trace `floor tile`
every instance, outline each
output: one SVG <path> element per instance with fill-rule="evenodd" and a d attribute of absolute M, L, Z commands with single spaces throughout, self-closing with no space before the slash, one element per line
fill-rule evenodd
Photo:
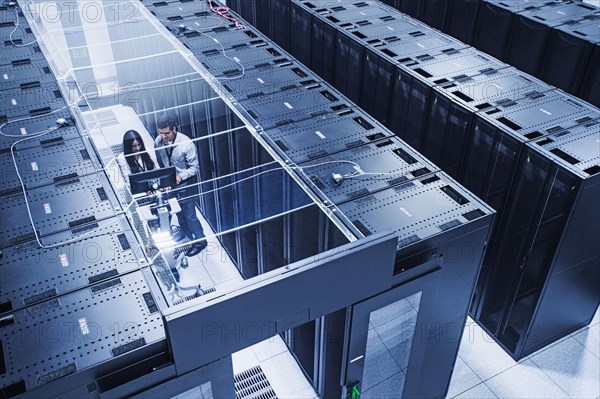
<path fill-rule="evenodd" d="M 467 391 L 471 388 L 481 383 L 481 379 L 476 375 L 460 357 L 458 357 L 454 368 L 448 393 L 447 392 L 447 397 L 453 397 L 463 392 Z"/>
<path fill-rule="evenodd" d="M 295 399 L 302 399 L 313 398 L 318 396 L 302 372 L 292 355 L 288 352 L 285 352 L 260 363 L 261 367 L 270 383 L 278 398 Z"/>
<path fill-rule="evenodd" d="M 414 309 L 410 302 L 406 299 L 403 299 L 388 305 L 375 311 L 371 312 L 370 318 L 370 322 L 375 328 L 405 314 L 410 311 L 414 311 Z"/>
<path fill-rule="evenodd" d="M 362 388 L 365 391 L 378 384 L 395 374 L 401 371 L 399 366 L 380 338 L 375 329 L 371 329 L 368 333 L 367 344 L 367 348 L 365 356 L 365 361 Z"/>
<path fill-rule="evenodd" d="M 407 367 L 416 324 L 417 311 L 413 309 L 401 316 L 385 324 L 374 328 L 386 347 L 394 358 L 398 365 L 403 369 Z"/>
<path fill-rule="evenodd" d="M 498 398 L 483 382 L 466 391 L 454 397 L 456 398 L 465 399 L 493 399 Z"/>
<path fill-rule="evenodd" d="M 284 352 L 288 350 L 287 346 L 283 340 L 278 334 L 266 340 L 260 342 L 256 344 L 251 347 L 256 356 L 260 362 L 264 361 L 268 359 Z"/>
<path fill-rule="evenodd" d="M 591 352 L 596 356 L 600 358 L 600 324 L 596 324 L 592 326 L 585 328 L 573 335 L 576 340 L 582 344 Z"/>
<path fill-rule="evenodd" d="M 422 296 L 422 292 L 417 292 L 419 293 L 414 294 L 409 297 L 406 298 L 411 304 L 415 310 L 418 310 L 420 306 L 421 296 Z"/>
<path fill-rule="evenodd" d="M 500 348 L 490 336 L 482 330 L 480 326 L 476 324 L 468 324 L 465 327 L 459 351 L 459 355 L 480 379 L 484 381 L 516 365 L 517 364 L 504 350 Z"/>
<path fill-rule="evenodd" d="M 546 374 L 572 398 L 597 398 L 600 394 L 600 384 L 599 380 L 600 372 L 600 359 L 595 356 L 574 338 L 569 338 L 538 354 L 531 356 L 531 360 Z"/>
<path fill-rule="evenodd" d="M 236 374 L 254 367 L 259 364 L 258 359 L 253 351 L 250 346 L 246 348 L 232 354 L 233 373 Z"/>
<path fill-rule="evenodd" d="M 377 385 L 367 390 L 362 392 L 361 397 L 363 399 L 396 399 L 401 398 L 405 380 L 405 376 L 403 372 L 399 372 Z"/>
<path fill-rule="evenodd" d="M 569 398 L 569 396 L 556 384 L 534 363 L 528 359 L 488 380 L 484 382 L 498 398 L 507 398 L 516 399 L 521 398 L 526 399 Z M 481 357 L 486 358 L 486 356 Z"/>
<path fill-rule="evenodd" d="M 600 323 L 600 307 L 599 307 L 596 312 L 590 324 L 590 326 L 592 326 Z"/>

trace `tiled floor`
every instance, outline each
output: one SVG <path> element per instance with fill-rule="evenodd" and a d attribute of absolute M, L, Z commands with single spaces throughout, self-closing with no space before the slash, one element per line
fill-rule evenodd
<path fill-rule="evenodd" d="M 578 398 L 600 398 L 600 351 L 599 347 L 600 325 L 600 318 L 598 310 L 590 326 L 580 330 L 518 362 L 511 358 L 475 323 L 470 318 L 466 325 L 457 361 L 447 398 Z"/>

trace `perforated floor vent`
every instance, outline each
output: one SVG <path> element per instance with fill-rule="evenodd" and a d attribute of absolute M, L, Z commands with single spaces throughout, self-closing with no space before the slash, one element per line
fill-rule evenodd
<path fill-rule="evenodd" d="M 276 395 L 260 366 L 256 366 L 235 375 L 234 374 L 234 379 L 236 394 L 236 399 L 277 399 Z"/>

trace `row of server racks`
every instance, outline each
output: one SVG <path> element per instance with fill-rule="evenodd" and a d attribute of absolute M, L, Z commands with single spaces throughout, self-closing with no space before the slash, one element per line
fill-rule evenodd
<path fill-rule="evenodd" d="M 408 366 L 408 381 L 404 387 L 396 387 L 397 395 L 427 397 L 444 396 L 458 349 L 458 342 L 439 340 L 445 327 L 463 325 L 478 267 L 469 258 L 469 245 L 473 243 L 474 259 L 481 257 L 493 211 L 350 100 L 268 38 L 248 25 L 244 29 L 220 26 L 210 30 L 197 29 L 197 22 L 208 16 L 207 12 L 198 12 L 198 2 L 152 2 L 146 6 L 184 46 L 191 51 L 211 75 L 222 80 L 224 89 L 236 99 L 251 119 L 264 130 L 264 137 L 276 152 L 302 173 L 302 179 L 324 203 L 334 207 L 348 219 L 351 231 L 360 238 L 391 229 L 399 237 L 392 281 L 396 288 L 410 289 L 410 278 L 420 285 L 436 279 L 435 300 L 421 310 L 438 323 L 438 328 L 429 325 L 424 349 L 417 346 L 414 364 Z M 276 219 L 258 229 L 244 230 L 222 237 L 221 241 L 246 279 L 306 256 L 315 248 L 322 247 L 323 229 L 305 213 L 289 218 Z M 351 393 L 353 388 L 376 395 L 376 386 L 389 377 L 381 375 L 377 381 L 363 381 L 363 360 L 348 366 L 342 387 L 339 383 L 341 370 L 335 365 L 342 351 L 337 341 L 320 350 L 324 357 L 319 358 L 315 345 L 323 324 L 335 331 L 350 323 L 354 316 L 345 308 L 319 322 L 312 322 L 285 333 L 286 342 L 311 381 L 324 397 L 338 397 Z M 222 167 L 224 172 L 236 164 L 253 165 L 263 156 L 241 138 L 228 143 L 211 140 L 198 152 L 226 154 L 211 170 L 200 171 L 205 180 Z M 216 231 L 222 231 L 236 222 L 229 217 L 241 217 L 251 207 L 240 203 L 240 209 L 231 209 L 231 196 L 218 191 L 203 200 L 204 215 Z M 437 277 L 421 275 L 424 265 L 435 265 Z M 279 183 L 268 185 L 273 194 L 286 188 Z M 297 247 L 286 244 L 286 238 L 297 243 Z M 357 335 L 366 340 L 366 330 Z M 342 176 L 342 181 L 336 181 L 334 175 Z"/>
<path fill-rule="evenodd" d="M 471 315 L 513 358 L 519 359 L 588 324 L 598 306 L 600 294 L 590 281 L 597 281 L 600 267 L 598 247 L 587 244 L 598 240 L 599 164 L 597 146 L 600 113 L 597 108 L 385 5 L 376 1 L 337 2 L 317 1 L 271 1 L 266 8 L 264 2 L 230 2 L 230 6 L 255 23 L 299 59 L 410 145 L 496 210 L 498 214 L 471 307 Z M 440 16 L 465 2 L 400 2 L 405 5 L 425 3 Z M 591 13 L 588 6 L 567 1 L 560 9 L 579 10 L 582 16 Z M 549 42 L 546 52 L 561 51 L 562 47 Z M 469 24 L 455 23 L 454 16 L 451 25 L 466 29 Z M 495 39 L 500 36 L 487 32 L 485 38 Z M 527 37 L 516 40 L 528 44 Z M 468 4 L 490 3 L 474 1 Z"/>
<path fill-rule="evenodd" d="M 600 15 L 596 6 L 579 1 L 535 1 L 469 0 L 432 2 L 424 1 L 384 0 L 385 3 L 411 16 L 517 68 L 595 105 L 600 107 L 598 68 L 600 34 L 598 30 Z"/>
<path fill-rule="evenodd" d="M 417 331 L 412 332 L 402 373 L 407 377 L 394 391 L 409 397 L 444 397 L 447 390 L 461 339 L 444 339 L 449 327 L 462 331 L 495 212 L 466 189 L 328 83 L 253 28 L 239 29 L 227 23 L 210 30 L 193 28 L 210 14 L 204 1 L 142 2 L 214 77 L 222 79 L 228 97 L 236 100 L 260 129 L 264 143 L 258 143 L 238 116 L 225 108 L 182 108 L 178 115 L 181 129 L 197 139 L 215 132 L 231 131 L 195 142 L 201 162 L 201 210 L 220 241 L 245 280 L 345 245 L 349 240 L 316 205 L 307 206 L 315 198 L 345 222 L 345 227 L 358 239 L 392 231 L 397 240 L 388 275 L 383 264 L 360 276 L 334 276 L 352 289 L 328 292 L 334 281 L 305 282 L 302 291 L 327 294 L 317 307 L 336 307 L 319 319 L 292 314 L 288 330 L 280 332 L 318 393 L 325 397 L 342 397 L 358 390 L 375 396 L 387 376 L 367 371 L 377 355 L 364 353 L 368 350 L 369 314 L 400 299 L 419 297 Z M 191 333 L 179 337 L 164 314 L 169 305 L 151 264 L 144 263 L 135 219 L 119 210 L 119 194 L 112 187 L 94 143 L 71 114 L 60 87 L 20 8 L 7 4 L 2 10 L 2 38 L 8 38 L 0 55 L 3 74 L 0 137 L 2 215 L 0 265 L 0 390 L 2 397 L 162 397 L 176 394 L 190 384 L 190 378 L 220 380 L 227 395 L 234 396 L 230 359 L 201 363 L 208 352 L 226 353 L 241 343 L 223 342 L 203 347 Z M 280 169 L 257 176 L 242 170 L 270 171 L 276 158 L 285 160 L 310 195 Z M 386 277 L 379 291 L 367 291 L 373 276 Z M 371 292 L 360 303 L 346 298 L 356 298 L 357 292 Z M 137 112 L 143 114 L 150 105 L 140 100 Z M 266 222 L 237 229 L 241 225 L 263 218 Z M 151 132 L 156 130 L 152 118 L 143 121 Z M 242 319 L 248 304 L 233 311 Z M 374 258 L 357 260 L 365 267 Z M 335 339 L 318 340 L 320 333 Z M 287 208 L 300 210 L 285 215 Z"/>
<path fill-rule="evenodd" d="M 118 203 L 105 174 L 98 170 L 98 158 L 74 121 L 52 72 L 21 10 L 13 6 L 3 5 L 0 10 L 2 16 L 0 62 L 2 77 L 0 85 L 0 152 L 1 166 L 0 189 L 0 332 L 0 397 L 9 398 L 30 394 L 47 397 L 59 395 L 77 397 L 82 391 L 69 392 L 71 384 L 61 386 L 61 377 L 79 374 L 95 375 L 83 389 L 90 396 L 114 388 L 118 380 L 101 377 L 156 356 L 164 357 L 167 345 L 163 322 L 144 271 L 139 268 L 134 235 L 127 218 L 117 215 Z"/>

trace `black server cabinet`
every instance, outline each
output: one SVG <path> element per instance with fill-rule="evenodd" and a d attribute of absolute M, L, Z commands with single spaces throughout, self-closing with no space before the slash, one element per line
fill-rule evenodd
<path fill-rule="evenodd" d="M 179 19 L 191 16 L 200 16 L 206 14 L 209 10 L 208 6 L 205 2 L 191 1 L 157 1 L 147 5 L 148 10 L 159 19 L 161 23 L 165 24 L 172 23 L 176 24 Z"/>
<path fill-rule="evenodd" d="M 138 258 L 142 256 L 136 244 L 136 239 L 126 219 L 123 217 L 111 219 L 93 231 L 74 242 L 71 232 L 58 233 L 44 239 L 54 245 L 49 248 L 41 248 L 34 240 L 3 249 L 0 261 L 0 281 L 10 282 L 9 286 L 4 287 L 0 295 L 0 313 L 6 313 L 44 301 L 84 287 L 103 282 L 138 269 Z"/>
<path fill-rule="evenodd" d="M 15 66 L 6 66 L 0 75 L 0 91 L 12 90 L 18 88 L 22 88 L 26 89 L 27 87 L 34 86 L 38 84 L 45 85 L 48 83 L 54 83 L 56 80 L 45 60 L 35 60 L 30 62 Z"/>
<path fill-rule="evenodd" d="M 245 71 L 270 65 L 277 66 L 284 66 L 290 64 L 290 59 L 281 53 L 275 48 L 270 46 L 264 47 L 243 46 L 238 48 L 236 47 L 223 51 L 215 49 L 204 51 L 192 51 L 211 75 L 221 80 L 233 80 L 244 76 Z"/>
<path fill-rule="evenodd" d="M 448 1 L 444 0 L 420 0 L 422 4 L 421 9 L 421 13 L 419 19 L 428 25 L 442 31 L 444 23 Z"/>
<path fill-rule="evenodd" d="M 464 43 L 472 44 L 475 25 L 478 18 L 478 11 L 482 0 L 455 0 L 446 2 L 445 23 L 444 21 L 443 31 Z"/>
<path fill-rule="evenodd" d="M 2 221 L 0 243 L 2 248 L 35 239 L 32 223 L 35 227 L 38 236 L 42 241 L 45 236 L 62 231 L 70 231 L 74 236 L 99 227 L 103 220 L 113 217 L 115 213 L 116 200 L 106 178 L 102 173 L 84 176 L 72 175 L 63 179 L 56 180 L 53 186 L 46 186 L 33 189 L 26 189 L 28 207 L 23 206 L 25 199 L 22 191 L 3 197 L 3 206 L 1 210 L 1 217 Z"/>
<path fill-rule="evenodd" d="M 539 7 L 524 10 L 515 15 L 506 43 L 506 53 L 503 60 L 515 67 L 527 73 L 537 76 L 540 68 L 550 32 L 552 27 L 559 26 L 570 20 L 582 18 L 586 15 L 592 14 L 595 8 L 579 2 L 567 1 L 565 2 L 548 2 Z"/>
<path fill-rule="evenodd" d="M 49 185 L 75 177 L 88 175 L 96 172 L 96 168 L 87 150 L 79 139 L 57 142 L 57 145 L 44 147 L 42 151 L 38 148 L 22 150 L 15 150 L 0 154 L 1 169 L 0 182 L 0 196 L 21 191 L 21 180 L 27 189 Z"/>
<path fill-rule="evenodd" d="M 44 83 L 37 81 L 30 84 L 24 84 L 15 89 L 2 91 L 2 100 L 0 103 L 0 118 L 15 119 L 22 117 L 34 116 L 53 112 L 62 108 L 66 108 L 66 104 L 56 83 L 50 82 Z"/>
<path fill-rule="evenodd" d="M 397 138 L 392 137 L 381 139 L 375 142 L 302 163 L 301 165 L 305 176 L 311 182 L 334 204 L 339 204 L 357 199 L 396 186 L 410 186 L 414 184 L 410 180 L 422 179 L 439 171 L 437 167 Z M 336 178 L 336 175 L 343 178 Z"/>
<path fill-rule="evenodd" d="M 525 0 L 517 1 L 491 0 L 482 0 L 476 22 L 472 43 L 474 47 L 501 60 L 504 55 L 507 40 L 515 14 L 526 9 L 538 6 L 546 2 L 545 0 L 539 0 L 531 1 Z"/>
<path fill-rule="evenodd" d="M 399 239 L 393 278 L 409 281 L 411 276 L 422 276 L 423 268 L 436 267 L 439 280 L 437 284 L 433 308 L 439 315 L 434 325 L 423 325 L 417 320 L 421 339 L 436 342 L 434 352 L 421 360 L 429 365 L 421 368 L 411 367 L 409 362 L 407 381 L 418 375 L 418 391 L 430 393 L 426 397 L 444 397 L 458 350 L 460 339 L 440 339 L 440 333 L 450 326 L 463 325 L 480 264 L 493 216 L 493 211 L 442 173 L 438 172 L 347 202 L 338 205 L 339 209 L 354 225 L 358 233 L 366 236 L 375 232 L 391 229 L 397 233 Z M 408 397 L 415 387 L 407 386 L 404 391 Z"/>
<path fill-rule="evenodd" d="M 189 29 L 186 24 L 186 29 L 184 30 L 177 28 L 175 34 L 183 44 L 193 52 L 198 52 L 210 54 L 215 51 L 221 51 L 233 48 L 245 48 L 267 46 L 266 42 L 251 28 L 243 29 L 230 29 L 226 27 L 221 27 L 206 31 L 194 30 L 195 26 L 191 25 Z"/>
<path fill-rule="evenodd" d="M 81 389 L 78 396 L 103 393 L 144 375 L 170 362 L 164 328 L 158 306 L 160 298 L 153 298 L 142 270 L 97 283 L 89 288 L 77 290 L 60 297 L 33 304 L 2 318 L 0 329 L 2 333 L 2 364 L 7 366 L 0 375 L 1 393 L 5 398 L 27 393 L 31 397 L 63 395 L 72 390 Z"/>
<path fill-rule="evenodd" d="M 550 34 L 539 75 L 541 79 L 570 93 L 576 93 L 581 84 L 586 66 L 590 64 L 589 60 L 600 39 L 600 13 L 584 19 L 569 22 L 553 29 Z"/>
<path fill-rule="evenodd" d="M 427 112 L 429 108 L 430 95 L 433 87 L 457 77 L 465 77 L 483 74 L 489 71 L 499 70 L 508 66 L 471 48 L 456 51 L 452 50 L 432 57 L 425 57 L 421 59 L 410 59 L 403 63 L 396 69 L 397 73 L 394 82 L 392 96 L 389 127 L 402 139 L 419 151 L 420 137 L 426 125 Z"/>
<path fill-rule="evenodd" d="M 324 83 L 319 83 L 306 87 L 292 89 L 269 95 L 264 95 L 258 96 L 242 101 L 241 104 L 248 112 L 264 129 L 268 129 L 312 118 L 332 112 L 342 112 L 349 108 L 349 102 L 328 85 Z"/>
<path fill-rule="evenodd" d="M 577 96 L 597 106 L 600 106 L 600 75 L 598 72 L 600 69 L 600 41 L 593 46 L 592 54 L 588 62 Z"/>
<path fill-rule="evenodd" d="M 312 42 L 311 38 L 312 24 L 312 12 L 308 14 L 306 7 L 302 4 L 292 1 L 291 3 L 290 18 L 291 22 L 290 25 L 291 29 L 290 48 L 289 52 L 299 61 L 306 66 L 310 66 L 311 62 L 311 58 Z"/>
<path fill-rule="evenodd" d="M 600 117 L 600 111 L 558 90 L 554 90 L 500 105 L 477 113 L 461 171 L 459 181 L 475 194 L 499 212 L 504 209 L 506 198 L 510 189 L 523 146 L 527 141 L 558 132 L 582 124 L 586 124 Z"/>
<path fill-rule="evenodd" d="M 295 88 L 306 87 L 317 84 L 321 81 L 307 68 L 295 62 L 291 62 L 287 65 L 283 66 L 274 66 L 270 65 L 245 72 L 244 77 L 223 83 L 223 87 L 233 95 L 236 99 L 241 100 L 263 95 L 269 95 Z"/>
<path fill-rule="evenodd" d="M 477 320 L 515 359 L 519 359 L 590 323 L 600 301 L 600 294 L 597 283 L 600 278 L 599 246 L 591 244 L 600 241 L 598 198 L 600 194 L 600 168 L 597 151 L 600 129 L 597 123 L 594 127 L 576 129 L 528 143 L 523 151 L 504 215 L 499 220 L 499 234 L 490 253 L 493 260 L 493 267 L 488 276 Z"/>
<path fill-rule="evenodd" d="M 0 63 L 3 67 L 14 66 L 33 60 L 40 61 L 45 59 L 38 45 L 35 42 L 31 44 L 22 46 L 13 46 L 15 45 L 6 46 L 0 53 Z M 1 37 L 8 37 L 10 32 L 9 30 L 6 35 Z"/>
<path fill-rule="evenodd" d="M 354 108 L 337 113 L 329 113 L 306 120 L 267 130 L 266 133 L 276 146 L 295 163 L 299 163 L 329 155 L 351 148 L 361 146 L 391 135 L 389 131 L 358 109 Z"/>
<path fill-rule="evenodd" d="M 484 74 L 468 77 L 452 78 L 434 88 L 428 113 L 427 124 L 418 147 L 424 155 L 452 177 L 457 179 L 461 168 L 466 148 L 469 141 L 473 118 L 477 112 L 526 97 L 531 97 L 552 90 L 552 87 L 513 68 L 506 68 L 498 70 L 489 70 Z"/>
<path fill-rule="evenodd" d="M 441 33 L 432 30 L 427 32 L 417 31 L 411 32 L 407 36 L 399 38 L 391 38 L 375 48 L 366 48 L 362 71 L 363 70 L 360 102 L 361 107 L 381 122 L 388 125 L 393 117 L 390 113 L 395 111 L 389 109 L 392 102 L 393 83 L 396 73 L 397 65 L 404 63 L 409 65 L 412 60 L 425 60 L 443 54 L 451 54 L 466 47 L 465 45 Z"/>
<path fill-rule="evenodd" d="M 14 149 L 19 150 L 30 148 L 40 147 L 44 148 L 56 145 L 61 145 L 64 141 L 79 137 L 79 131 L 72 125 L 70 112 L 66 109 L 50 114 L 43 114 L 30 118 L 19 118 L 14 120 L 2 119 L 0 123 L 4 124 L 0 129 L 3 134 L 0 137 L 0 153 L 10 153 L 10 148 L 14 143 Z M 61 125 L 56 122 L 61 119 L 67 120 L 70 125 Z"/>

